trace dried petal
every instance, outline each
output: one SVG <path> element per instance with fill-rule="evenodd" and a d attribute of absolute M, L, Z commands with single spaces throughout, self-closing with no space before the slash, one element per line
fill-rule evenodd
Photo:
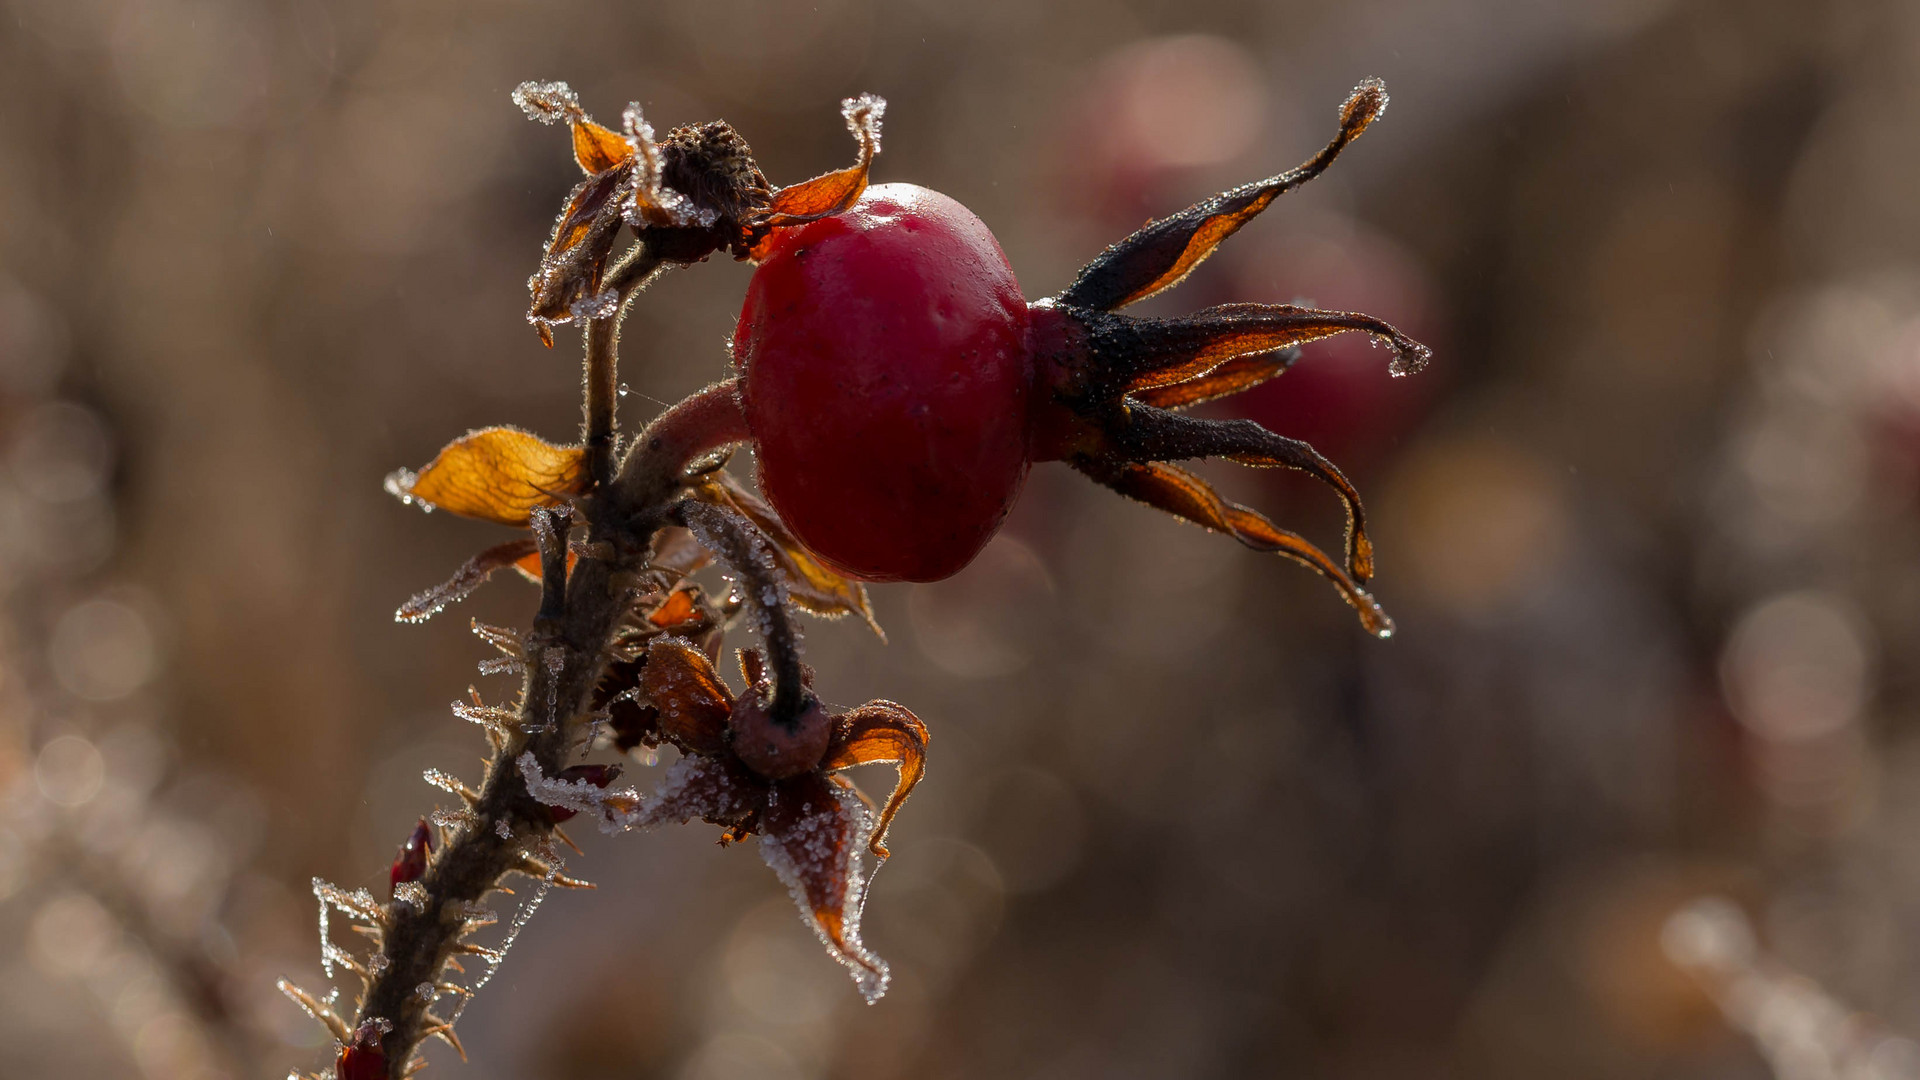
<path fill-rule="evenodd" d="M 683 749 L 693 753 L 718 754 L 726 747 L 726 723 L 732 710 L 733 696 L 719 677 L 705 654 L 684 639 L 672 638 L 651 642 L 639 681 L 648 700 L 659 712 L 658 722 L 661 733 Z"/>
<path fill-rule="evenodd" d="M 835 776 L 809 772 L 774 785 L 762 821 L 762 857 L 788 887 L 802 913 L 834 958 L 848 967 L 864 998 L 871 1004 L 885 993 L 889 977 L 887 965 L 865 947 L 860 936 L 860 924 L 868 880 L 860 853 L 872 834 L 873 814 L 850 785 Z"/>
<path fill-rule="evenodd" d="M 840 213 L 853 205 L 866 188 L 872 160 L 880 151 L 881 120 L 886 106 L 885 100 L 868 92 L 842 101 L 842 114 L 859 144 L 859 155 L 855 165 L 780 189 L 773 193 L 766 212 L 765 225 L 774 228 L 795 225 Z"/>
<path fill-rule="evenodd" d="M 415 595 L 396 611 L 395 620 L 402 622 L 422 622 L 443 610 L 447 606 L 468 596 L 489 578 L 494 571 L 510 566 L 519 566 L 527 560 L 533 561 L 537 580 L 539 560 L 537 546 L 531 538 L 522 538 L 491 547 L 481 552 L 462 565 L 448 581 Z"/>
<path fill-rule="evenodd" d="M 568 496 L 584 491 L 590 483 L 582 448 L 553 445 L 530 433 L 506 426 L 473 431 L 450 444 L 418 474 L 403 469 L 387 477 L 386 489 L 406 501 L 416 501 L 465 516 L 517 526 L 527 526 L 531 509 L 564 504 Z"/>
<path fill-rule="evenodd" d="M 889 855 L 883 842 L 891 822 L 915 785 L 924 777 L 928 733 L 923 723 L 909 710 L 891 701 L 877 699 L 836 718 L 832 739 L 820 768 L 836 770 L 867 764 L 886 763 L 898 765 L 898 779 L 873 832 L 869 849 L 882 860 Z"/>
<path fill-rule="evenodd" d="M 695 491 L 696 498 L 713 505 L 736 510 L 767 537 L 774 569 L 795 604 L 814 615 L 830 618 L 857 613 L 882 640 L 886 638 L 875 617 L 865 587 L 827 567 L 794 537 L 774 511 L 722 470 L 708 476 Z"/>

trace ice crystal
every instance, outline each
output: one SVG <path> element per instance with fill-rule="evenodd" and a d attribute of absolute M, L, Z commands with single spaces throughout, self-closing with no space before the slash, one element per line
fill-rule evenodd
<path fill-rule="evenodd" d="M 462 781 L 448 773 L 436 768 L 428 768 L 423 773 L 423 779 L 432 786 L 467 799 L 472 794 L 471 789 Z"/>
<path fill-rule="evenodd" d="M 478 822 L 477 816 L 465 809 L 455 809 L 437 808 L 429 816 L 429 820 L 436 826 L 451 835 L 472 829 Z"/>
<path fill-rule="evenodd" d="M 882 120 L 886 107 L 885 99 L 871 93 L 864 93 L 844 100 L 841 104 L 841 112 L 850 132 L 876 155 L 880 149 Z"/>
<path fill-rule="evenodd" d="M 512 91 L 512 100 L 532 119 L 545 124 L 550 124 L 573 121 L 584 117 L 576 92 L 564 81 L 528 81 L 522 83 Z"/>
<path fill-rule="evenodd" d="M 316 876 L 311 883 L 313 894 L 319 903 L 318 924 L 324 972 L 330 978 L 334 975 L 333 966 L 344 953 L 330 940 L 330 913 L 336 909 L 358 921 L 378 926 L 381 914 L 380 905 L 366 889 L 348 891 Z"/>
<path fill-rule="evenodd" d="M 478 672 L 483 675 L 498 675 L 503 674 L 518 675 L 525 674 L 526 666 L 524 662 L 512 657 L 495 657 L 480 661 L 477 665 Z"/>
<path fill-rule="evenodd" d="M 609 288 L 595 294 L 583 297 L 575 301 L 570 308 L 570 313 L 576 321 L 588 321 L 609 318 L 617 313 L 619 305 L 619 290 Z"/>
<path fill-rule="evenodd" d="M 428 900 L 428 892 L 422 883 L 418 881 L 401 882 L 395 886 L 393 891 L 396 902 L 407 904 L 417 910 L 424 910 Z"/>
<path fill-rule="evenodd" d="M 604 789 L 587 780 L 570 780 L 546 776 L 531 751 L 522 754 L 516 761 L 531 796 L 541 804 L 593 815 L 599 819 L 601 831 L 611 835 L 633 827 L 642 808 L 642 802 L 636 789 L 630 788 L 614 791 Z"/>
<path fill-rule="evenodd" d="M 383 482 L 384 489 L 408 506 L 419 506 L 424 512 L 431 513 L 436 507 L 430 502 L 417 498 L 410 493 L 419 480 L 418 474 L 414 470 L 400 468 L 387 475 Z"/>
<path fill-rule="evenodd" d="M 492 731 L 507 733 L 518 720 L 517 714 L 511 710 L 495 706 L 476 705 L 456 700 L 449 705 L 455 716 L 480 725 Z"/>

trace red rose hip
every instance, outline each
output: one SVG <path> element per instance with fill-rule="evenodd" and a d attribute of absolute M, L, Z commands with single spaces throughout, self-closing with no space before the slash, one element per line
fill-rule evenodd
<path fill-rule="evenodd" d="M 1029 464 L 1027 306 L 999 244 L 978 217 L 946 195 L 906 183 L 870 186 L 850 211 L 776 232 L 750 282 L 733 343 L 746 419 L 758 446 L 760 487 L 784 521 L 811 550 L 843 572 L 872 581 L 942 579 L 965 567 L 997 530 L 1022 486 Z"/>

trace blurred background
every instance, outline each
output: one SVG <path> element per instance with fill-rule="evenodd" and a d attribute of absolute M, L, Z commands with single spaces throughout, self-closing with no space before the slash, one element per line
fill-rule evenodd
<path fill-rule="evenodd" d="M 1375 643 L 1321 580 L 1041 466 L 1003 537 L 951 582 L 874 590 L 887 645 L 853 622 L 809 625 L 809 656 L 830 701 L 898 698 L 933 726 L 931 772 L 901 817 L 868 909 L 867 941 L 894 966 L 893 992 L 867 1008 L 752 851 L 717 849 L 711 827 L 584 840 L 569 868 L 602 887 L 551 898 L 460 1028 L 471 1064 L 436 1045 L 430 1076 L 555 1078 L 1086 1077 L 1882 1078 L 1920 1070 L 1920 571 L 1920 8 L 1900 0 L 1298 0 L 605 2 L 0 0 L 0 1076 L 256 1078 L 328 1066 L 331 1041 L 272 986 L 279 975 L 322 989 L 310 878 L 380 888 L 397 844 L 438 799 L 422 768 L 478 775 L 479 733 L 447 712 L 487 652 L 464 622 L 525 623 L 537 593 L 505 579 L 425 628 L 395 625 L 391 610 L 504 531 L 395 503 L 379 480 L 471 427 L 508 422 L 566 440 L 578 419 L 577 334 L 547 353 L 523 319 L 527 277 L 575 172 L 561 132 L 528 124 L 507 97 L 521 79 L 566 78 L 603 120 L 636 99 L 656 126 L 726 117 L 783 184 L 851 160 L 836 102 L 864 89 L 890 100 L 877 176 L 944 189 L 986 219 L 1034 297 L 1145 219 L 1306 158 L 1358 78 L 1383 76 L 1394 105 L 1325 177 L 1284 199 L 1148 313 L 1297 298 L 1382 315 L 1436 349 L 1427 373 L 1397 381 L 1365 341 L 1333 340 L 1227 411 L 1311 440 L 1355 477 L 1378 525 L 1380 595 L 1401 633 Z M 719 376 L 748 267 L 721 260 L 658 282 L 626 325 L 627 423 Z M 1228 467 L 1209 471 L 1230 493 L 1334 546 L 1338 504 L 1310 483 Z"/>

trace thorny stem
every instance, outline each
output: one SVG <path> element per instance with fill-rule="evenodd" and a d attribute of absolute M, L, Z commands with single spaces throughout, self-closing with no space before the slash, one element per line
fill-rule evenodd
<path fill-rule="evenodd" d="M 748 437 L 735 382 L 716 383 L 664 412 L 648 425 L 614 475 L 612 461 L 618 316 L 590 322 L 588 334 L 588 444 L 606 458 L 594 493 L 583 499 L 588 540 L 571 572 L 565 572 L 567 519 L 551 518 L 542 543 L 543 571 L 547 584 L 539 617 L 525 642 L 526 671 L 514 724 L 503 725 L 464 823 L 446 839 L 420 882 L 426 898 L 418 905 L 397 899 L 386 906 L 380 961 L 371 968 L 353 1030 L 378 1017 L 391 1025 L 380 1040 L 390 1079 L 405 1077 L 418 1046 L 445 1023 L 430 1010 L 451 958 L 460 950 L 470 906 L 480 904 L 513 871 L 541 878 L 554 827 L 547 807 L 531 796 L 517 761 L 528 752 L 547 776 L 560 772 L 590 728 L 592 694 L 605 669 L 611 644 L 629 616 L 632 600 L 627 583 L 644 563 L 655 533 L 665 525 L 689 464 L 701 455 Z M 622 304 L 659 266 L 642 252 L 625 260 L 609 276 L 610 287 L 619 288 Z"/>

